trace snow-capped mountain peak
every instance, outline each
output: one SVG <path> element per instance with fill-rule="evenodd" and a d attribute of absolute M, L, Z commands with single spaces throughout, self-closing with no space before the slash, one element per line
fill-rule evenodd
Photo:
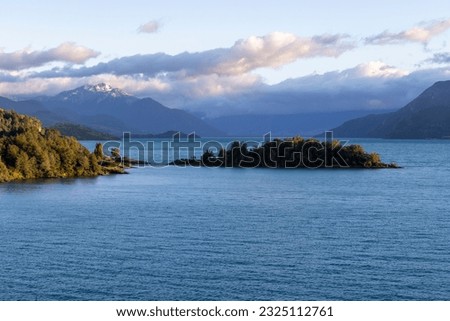
<path fill-rule="evenodd" d="M 63 92 L 54 97 L 59 100 L 66 102 L 93 102 L 110 101 L 112 100 L 117 101 L 117 99 L 125 99 L 129 101 L 138 99 L 117 88 L 115 88 L 108 84 L 104 83 L 101 83 L 93 85 L 87 85 L 71 90 Z"/>
<path fill-rule="evenodd" d="M 127 93 L 117 88 L 113 88 L 111 85 L 104 83 L 98 83 L 100 84 L 92 85 L 87 85 L 83 87 L 84 90 L 95 93 L 100 93 L 107 94 L 113 97 L 126 96 L 130 96 Z"/>
<path fill-rule="evenodd" d="M 98 83 L 100 84 L 92 85 L 88 85 L 84 86 L 84 89 L 94 92 L 103 92 L 105 93 L 113 91 L 113 87 L 111 85 L 104 83 Z"/>

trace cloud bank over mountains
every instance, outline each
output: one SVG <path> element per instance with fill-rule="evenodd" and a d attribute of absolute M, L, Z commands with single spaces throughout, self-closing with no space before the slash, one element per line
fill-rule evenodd
<path fill-rule="evenodd" d="M 390 65 L 380 60 L 358 63 L 352 68 L 290 79 L 273 86 L 266 85 L 258 70 L 282 68 L 298 61 L 312 59 L 338 59 L 346 54 L 367 46 L 398 45 L 408 43 L 426 45 L 434 38 L 450 29 L 450 19 L 422 23 L 415 27 L 397 32 L 387 31 L 361 39 L 345 34 L 325 34 L 306 37 L 284 32 L 274 32 L 261 36 L 253 36 L 235 41 L 232 46 L 196 52 L 184 52 L 171 55 L 164 52 L 132 55 L 101 61 L 102 55 L 96 50 L 68 42 L 53 48 L 40 50 L 25 49 L 11 52 L 0 51 L 0 95 L 8 96 L 37 94 L 52 94 L 89 83 L 105 82 L 138 96 L 150 96 L 170 106 L 192 110 L 205 115 L 212 116 L 230 113 L 266 113 L 270 112 L 289 113 L 318 110 L 386 109 L 400 107 L 407 97 L 413 97 L 436 81 L 448 78 L 450 74 L 445 65 L 450 63 L 450 52 L 429 52 L 430 58 L 421 63 L 437 66 L 413 70 L 408 70 Z M 160 30 L 161 24 L 156 21 L 149 21 L 138 28 L 138 33 L 154 33 Z"/>
<path fill-rule="evenodd" d="M 262 85 L 252 88 L 251 95 L 247 92 L 213 97 L 207 97 L 195 100 L 186 105 L 186 109 L 209 118 L 213 118 L 231 114 L 283 114 L 316 113 L 339 111 L 371 111 L 378 112 L 400 108 L 417 96 L 431 84 L 437 81 L 450 78 L 450 70 L 446 68 L 438 68 L 409 72 L 389 66 L 379 61 L 374 61 L 345 70 L 290 79 L 273 86 Z"/>

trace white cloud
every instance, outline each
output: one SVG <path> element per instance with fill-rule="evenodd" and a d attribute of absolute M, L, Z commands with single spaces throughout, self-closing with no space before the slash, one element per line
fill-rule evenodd
<path fill-rule="evenodd" d="M 220 61 L 215 65 L 210 67 L 210 72 L 221 74 L 239 74 L 251 71 L 258 68 L 267 67 L 276 68 L 293 62 L 302 58 L 321 57 L 336 57 L 349 50 L 354 49 L 354 44 L 348 41 L 348 37 L 344 35 L 327 35 L 308 38 L 300 37 L 290 33 L 275 32 L 264 36 L 258 37 L 254 36 L 247 39 L 238 41 L 222 55 Z"/>
<path fill-rule="evenodd" d="M 70 42 L 66 42 L 57 47 L 46 50 L 38 51 L 33 51 L 26 49 L 8 53 L 0 51 L 0 70 L 9 70 L 14 71 L 43 66 L 43 65 L 54 62 L 64 62 L 68 63 L 81 64 L 92 58 L 97 57 L 100 53 L 90 49 Z"/>
<path fill-rule="evenodd" d="M 416 27 L 396 33 L 392 33 L 388 31 L 384 31 L 384 32 L 377 35 L 365 38 L 366 44 L 383 45 L 392 44 L 396 44 L 408 42 L 416 42 L 426 44 L 434 37 L 447 31 L 450 27 L 450 19 L 445 20 L 428 22 Z"/>
<path fill-rule="evenodd" d="M 138 31 L 140 33 L 154 33 L 158 32 L 161 27 L 161 24 L 157 21 L 150 21 L 146 23 L 139 26 Z"/>
<path fill-rule="evenodd" d="M 62 91 L 74 88 L 85 84 L 86 80 L 85 79 L 63 78 L 42 79 L 40 78 L 33 78 L 31 79 L 25 79 L 21 80 L 19 85 L 17 82 L 0 82 L 0 95 L 5 96 L 35 95 L 48 94 L 56 94 Z"/>
<path fill-rule="evenodd" d="M 261 84 L 261 79 L 259 76 L 250 74 L 234 75 L 225 77 L 221 77 L 216 74 L 209 75 L 204 75 L 176 80 L 172 86 L 177 92 L 185 97 L 192 99 L 195 99 L 207 97 L 214 97 L 222 95 L 233 94 L 244 92 L 249 89 Z"/>
<path fill-rule="evenodd" d="M 37 77 L 86 77 L 101 74 L 124 75 L 133 75 L 142 74 L 148 77 L 154 77 L 162 73 L 170 73 L 182 75 L 186 77 L 215 74 L 223 76 L 237 75 L 250 72 L 258 68 L 267 67 L 276 68 L 293 62 L 298 59 L 302 59 L 314 57 L 336 57 L 349 50 L 353 49 L 355 46 L 346 35 L 327 35 L 304 38 L 288 33 L 278 32 L 259 37 L 251 37 L 247 39 L 237 41 L 231 48 L 221 48 L 193 53 L 186 52 L 175 55 L 161 53 L 129 56 L 116 59 L 90 67 L 54 69 L 36 74 Z"/>
<path fill-rule="evenodd" d="M 383 62 L 379 61 L 372 61 L 367 63 L 361 64 L 352 69 L 348 70 L 347 73 L 350 73 L 357 77 L 368 77 L 373 78 L 371 77 L 384 78 L 396 78 L 405 76 L 409 74 L 409 71 L 399 69 L 393 66 L 388 65 Z"/>

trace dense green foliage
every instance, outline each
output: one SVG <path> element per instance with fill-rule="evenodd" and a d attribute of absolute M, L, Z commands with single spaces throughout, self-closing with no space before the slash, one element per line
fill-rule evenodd
<path fill-rule="evenodd" d="M 96 152 L 91 153 L 74 138 L 62 136 L 57 130 L 42 128 L 41 124 L 37 119 L 0 109 L 0 182 L 22 179 L 41 178 L 48 178 L 92 176 L 107 174 L 118 170 L 103 166 L 100 151 L 101 145 L 96 147 Z"/>
<path fill-rule="evenodd" d="M 379 168 L 398 167 L 394 164 L 388 164 L 382 163 L 378 154 L 374 153 L 366 153 L 361 145 L 355 145 L 343 146 L 339 141 L 321 142 L 315 139 L 304 139 L 299 136 L 283 140 L 278 139 L 253 147 L 248 147 L 247 143 L 234 142 L 226 149 L 222 149 L 216 154 L 209 150 L 205 151 L 200 159 L 177 160 L 172 163 L 174 165 L 186 165 L 216 167 L 235 167 L 254 168 L 258 167 L 275 168 Z"/>

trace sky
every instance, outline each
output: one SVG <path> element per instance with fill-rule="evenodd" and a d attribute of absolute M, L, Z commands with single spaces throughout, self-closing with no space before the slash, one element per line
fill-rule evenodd
<path fill-rule="evenodd" d="M 198 109 L 211 109 L 227 100 L 236 106 L 240 97 L 270 92 L 274 90 L 304 92 L 354 91 L 359 85 L 362 94 L 372 87 L 411 85 L 413 95 L 438 80 L 450 79 L 450 1 L 401 1 L 285 1 L 158 1 L 26 1 L 16 0 L 2 3 L 0 29 L 0 95 L 10 97 L 25 95 L 51 95 L 83 85 L 106 82 L 138 97 L 151 96 L 172 107 Z M 392 108 L 394 103 L 380 91 L 379 103 L 373 103 L 373 96 L 366 106 Z"/>

